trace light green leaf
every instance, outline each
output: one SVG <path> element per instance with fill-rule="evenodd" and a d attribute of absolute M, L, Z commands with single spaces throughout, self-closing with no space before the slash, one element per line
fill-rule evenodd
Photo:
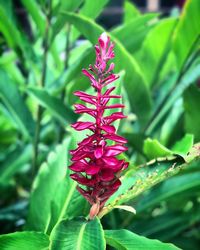
<path fill-rule="evenodd" d="M 191 86 L 185 91 L 183 96 L 184 98 L 184 103 L 185 115 L 184 113 L 185 130 L 189 133 L 193 133 L 194 135 L 194 139 L 196 142 L 200 141 L 200 115 L 199 111 L 200 103 L 200 92 L 199 88 L 195 87 L 196 86 Z"/>
<path fill-rule="evenodd" d="M 69 176 L 69 169 L 67 168 L 70 164 L 69 151 L 77 141 L 76 140 L 76 136 L 72 135 L 73 140 L 71 142 L 69 139 L 62 144 L 57 147 L 55 151 L 50 153 L 48 157 L 47 162 L 42 164 L 40 168 L 39 172 L 33 184 L 30 202 L 30 206 L 28 216 L 27 229 L 32 230 L 46 232 L 50 233 L 53 227 L 61 220 L 69 216 L 72 217 L 85 214 L 86 206 L 87 202 L 76 190 L 76 182 L 72 180 Z"/>
<path fill-rule="evenodd" d="M 126 50 L 123 46 L 118 40 L 111 36 L 111 39 L 115 42 L 116 46 L 115 52 L 116 54 L 116 71 L 120 71 L 124 69 L 126 73 L 124 86 L 127 92 L 132 109 L 138 116 L 141 122 L 147 119 L 151 109 L 151 100 L 149 91 L 146 84 L 139 66 L 134 59 Z M 75 25 L 76 28 L 88 39 L 94 44 L 97 42 L 99 35 L 105 30 L 101 26 L 97 25 L 94 21 L 84 16 L 66 12 L 66 13 L 62 14 L 65 16 L 66 20 Z M 135 94 L 133 99 L 132 93 L 136 93 Z M 142 98 L 143 102 L 140 102 Z"/>
<path fill-rule="evenodd" d="M 191 173 L 179 175 L 180 176 L 175 176 L 167 180 L 154 188 L 151 192 L 146 195 L 141 199 L 140 200 L 136 206 L 136 209 L 138 213 L 139 213 L 146 210 L 147 209 L 160 203 L 161 201 L 168 200 L 172 197 L 180 196 L 182 194 L 187 195 L 187 192 L 190 192 L 195 190 L 199 192 L 200 188 L 200 172 L 196 171 Z M 185 170 L 196 167 L 198 168 L 200 161 L 200 159 L 197 159 L 189 163 L 187 168 L 185 168 Z"/>
<path fill-rule="evenodd" d="M 165 158 L 161 158 L 150 162 L 145 165 L 140 166 L 136 169 L 131 169 L 121 178 L 122 184 L 116 192 L 110 197 L 105 206 L 101 212 L 99 216 L 100 218 L 111 211 L 116 205 L 120 205 L 125 203 L 133 199 L 138 196 L 145 191 L 149 189 L 158 183 L 178 173 L 182 169 L 187 169 L 192 168 L 193 165 L 198 164 L 198 159 L 197 161 L 199 155 L 197 150 L 193 152 L 193 149 L 190 150 L 193 155 L 193 159 L 191 162 L 183 164 L 182 161 L 177 158 L 171 158 L 173 157 Z M 186 185 L 199 185 L 199 180 L 194 182 L 194 184 L 191 183 Z M 169 188 L 169 192 L 173 192 L 173 190 Z M 138 214 L 138 205 L 136 208 Z M 149 203 L 144 203 L 147 204 Z"/>
<path fill-rule="evenodd" d="M 49 239 L 47 235 L 42 233 L 36 232 L 14 232 L 16 233 L 12 233 L 3 235 L 0 236 L 0 249 L 3 250 L 28 250 L 26 249 L 33 250 L 48 250 L 49 248 Z"/>
<path fill-rule="evenodd" d="M 187 0 L 185 4 L 176 29 L 174 35 L 174 45 L 173 43 L 174 51 L 175 55 L 176 55 L 178 69 L 181 70 L 189 57 L 193 51 L 199 39 L 200 33 L 200 17 L 199 13 L 200 5 L 200 1 L 198 0 Z"/>
<path fill-rule="evenodd" d="M 167 56 L 170 49 L 171 43 L 171 39 L 174 28 L 176 24 L 176 20 L 173 18 L 166 18 L 158 23 L 147 35 L 147 36 L 139 52 L 138 61 L 139 61 L 144 73 L 146 81 L 147 81 L 149 86 L 151 87 L 156 84 L 162 67 L 165 62 Z"/>
<path fill-rule="evenodd" d="M 86 250 L 103 250 L 106 248 L 105 244 L 104 233 L 101 225 L 99 220 L 97 218 L 93 220 L 89 221 L 86 220 L 81 218 L 76 218 L 76 219 L 68 221 L 69 220 L 64 220 L 62 221 L 55 227 L 50 236 L 51 244 L 50 250 Z"/>
<path fill-rule="evenodd" d="M 130 231 L 123 229 L 119 230 L 105 230 L 105 235 L 107 244 L 119 250 L 162 250 L 178 250 L 179 248 L 169 243 L 164 243 L 160 241 L 146 238 L 146 237 L 135 234 Z"/>
<path fill-rule="evenodd" d="M 147 138 L 144 143 L 143 149 L 145 154 L 146 154 L 149 159 L 152 159 L 160 157 L 164 157 L 173 155 L 173 152 L 164 146 L 160 143 L 157 141 L 159 140 Z"/>
<path fill-rule="evenodd" d="M 0 92 L 0 96 L 5 104 L 9 111 L 12 115 L 18 127 L 25 136 L 32 136 L 34 132 L 34 128 L 35 124 L 33 120 L 32 116 L 25 103 L 17 87 L 11 80 L 7 75 L 5 72 L 0 70 L 0 77 L 1 75 L 0 83 L 0 87 L 1 91 Z"/>
<path fill-rule="evenodd" d="M 45 30 L 45 18 L 43 14 L 40 9 L 39 4 L 38 6 L 37 1 L 22 0 L 22 4 L 24 5 L 28 12 L 32 17 L 34 21 L 37 26 L 37 29 L 41 32 L 39 33 L 44 34 Z"/>
<path fill-rule="evenodd" d="M 140 12 L 133 3 L 127 0 L 125 0 L 124 3 L 124 8 L 123 23 L 127 23 L 140 16 L 141 16 L 141 13 Z"/>
<path fill-rule="evenodd" d="M 10 178 L 11 178 L 18 172 L 24 167 L 24 165 L 30 161 L 32 154 L 32 148 L 29 144 L 28 146 L 22 148 L 18 148 L 13 152 L 7 155 L 7 159 L 1 164 L 0 173 L 0 183 L 4 183 L 8 182 Z"/>
<path fill-rule="evenodd" d="M 28 88 L 28 92 L 36 98 L 36 99 L 40 104 L 40 105 L 44 107 L 51 112 L 53 116 L 54 116 L 61 122 L 65 125 L 68 123 L 66 122 L 70 123 L 76 121 L 76 116 L 72 110 L 68 107 L 67 107 L 57 98 L 49 94 L 46 90 L 32 87 L 30 88 Z"/>
<path fill-rule="evenodd" d="M 92 19 L 96 19 L 96 18 L 101 12 L 105 6 L 110 0 L 103 0 L 99 1 L 89 0 L 85 0 L 83 7 L 80 9 L 79 14 L 82 15 L 83 15 Z M 72 31 L 72 41 L 75 41 L 78 37 L 81 34 L 74 28 Z"/>
<path fill-rule="evenodd" d="M 176 142 L 174 146 L 172 147 L 172 151 L 176 154 L 180 155 L 184 157 L 189 152 L 193 145 L 194 140 L 194 136 L 191 134 L 186 134 L 180 141 Z"/>
<path fill-rule="evenodd" d="M 151 23 L 157 16 L 157 14 L 153 14 L 151 13 L 149 14 L 143 15 L 137 18 L 133 19 L 129 22 L 123 25 L 118 26 L 118 27 L 111 31 L 111 34 L 118 39 L 129 52 L 133 54 L 134 53 L 141 47 L 145 38 L 154 26 L 156 22 L 152 23 Z"/>
<path fill-rule="evenodd" d="M 62 0 L 60 6 L 60 11 L 76 11 L 79 6 L 80 6 L 83 1 L 83 0 L 70 1 Z M 63 15 L 59 14 L 58 16 L 57 14 L 57 19 L 55 23 L 53 24 L 52 28 L 52 32 L 51 41 L 53 41 L 55 37 L 60 31 L 62 29 L 66 22 L 65 21 L 65 17 L 64 19 Z"/>

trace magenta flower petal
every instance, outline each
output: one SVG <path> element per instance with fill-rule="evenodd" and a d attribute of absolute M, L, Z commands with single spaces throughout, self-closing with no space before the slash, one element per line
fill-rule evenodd
<path fill-rule="evenodd" d="M 103 147 L 101 146 L 99 146 L 95 149 L 94 154 L 95 158 L 98 159 L 102 157 L 103 153 Z"/>
<path fill-rule="evenodd" d="M 114 166 L 118 164 L 119 160 L 117 158 L 110 156 L 112 157 L 105 157 L 105 155 L 102 159 L 105 164 L 107 165 Z"/>
<path fill-rule="evenodd" d="M 108 168 L 106 169 L 101 170 L 100 177 L 101 180 L 105 182 L 107 182 L 113 180 L 115 177 L 113 171 Z"/>
<path fill-rule="evenodd" d="M 85 170 L 86 174 L 90 175 L 94 175 L 98 173 L 100 170 L 100 166 L 99 166 L 92 165 L 90 166 Z"/>
<path fill-rule="evenodd" d="M 77 172 L 81 172 L 85 171 L 85 170 L 87 166 L 88 165 L 84 163 L 79 161 L 80 162 L 76 162 L 74 163 L 70 166 L 68 167 L 73 171 Z"/>
<path fill-rule="evenodd" d="M 117 144 L 115 145 L 106 147 L 105 157 L 106 156 L 115 156 L 127 150 L 128 150 L 128 148 L 124 146 Z"/>
<path fill-rule="evenodd" d="M 124 108 L 124 105 L 119 103 L 115 104 L 107 105 L 111 99 L 118 99 L 122 96 L 113 94 L 116 86 L 108 88 L 107 86 L 118 78 L 118 75 L 113 73 L 114 63 L 107 63 L 115 56 L 113 51 L 114 45 L 110 40 L 110 39 L 104 32 L 99 38 L 99 44 L 95 45 L 96 59 L 94 65 L 89 65 L 89 71 L 85 69 L 82 70 L 83 74 L 89 78 L 91 85 L 95 90 L 96 94 L 92 95 L 82 91 L 77 91 L 73 94 L 78 97 L 83 102 L 87 104 L 74 104 L 76 114 L 88 114 L 94 118 L 94 122 L 88 121 L 78 121 L 71 126 L 78 131 L 89 129 L 91 133 L 85 137 L 82 141 L 78 142 L 78 145 L 76 149 L 70 151 L 72 163 L 68 168 L 75 172 L 69 176 L 78 183 L 77 189 L 89 202 L 92 206 L 91 211 L 92 218 L 102 209 L 105 203 L 114 192 L 118 189 L 121 184 L 119 177 L 124 169 L 128 168 L 128 163 L 122 159 L 118 159 L 116 156 L 128 149 L 123 145 L 128 142 L 126 139 L 116 134 L 116 128 L 110 124 L 117 120 L 120 120 L 126 117 L 122 112 L 114 112 L 108 116 L 103 116 L 106 109 L 119 109 Z M 95 207 L 99 208 L 94 211 Z"/>
<path fill-rule="evenodd" d="M 78 131 L 79 131 L 90 128 L 94 128 L 94 123 L 90 122 L 83 122 L 79 121 L 81 122 L 77 122 L 71 125 L 72 127 Z"/>
<path fill-rule="evenodd" d="M 103 125 L 102 124 L 101 129 L 110 134 L 116 133 L 115 132 L 116 130 L 114 126 L 108 125 Z"/>
<path fill-rule="evenodd" d="M 105 133 L 104 138 L 107 139 L 120 143 L 124 144 L 127 143 L 127 140 L 124 138 L 118 135 L 114 134 L 106 134 Z"/>

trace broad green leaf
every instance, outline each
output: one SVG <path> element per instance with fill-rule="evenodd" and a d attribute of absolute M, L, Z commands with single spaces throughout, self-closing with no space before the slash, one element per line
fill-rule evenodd
<path fill-rule="evenodd" d="M 196 86 L 191 86 L 185 91 L 183 96 L 184 98 L 184 107 L 185 111 L 184 115 L 185 129 L 188 133 L 193 133 L 194 135 L 194 139 L 196 142 L 200 141 L 200 127 L 199 129 L 200 123 L 200 117 L 199 113 L 200 101 L 200 92 L 199 88 L 195 87 Z"/>
<path fill-rule="evenodd" d="M 24 56 L 27 60 L 29 59 L 33 60 L 34 54 L 33 50 L 29 43 L 28 42 L 26 37 L 22 31 L 20 32 L 19 33 L 19 28 L 17 27 L 16 22 L 7 16 L 8 15 L 5 9 L 1 6 L 0 7 L 0 31 L 3 35 L 4 36 L 7 43 L 10 48 L 14 49 L 14 50 L 18 56 L 21 61 L 22 65 L 23 65 L 29 62 L 28 61 L 24 61 Z"/>
<path fill-rule="evenodd" d="M 0 30 L 1 32 L 4 36 L 9 46 L 14 49 L 18 49 L 17 48 L 19 45 L 20 39 L 20 35 L 19 33 L 12 24 L 10 20 L 10 19 L 7 18 L 6 13 L 3 7 L 1 5 L 0 8 Z"/>
<path fill-rule="evenodd" d="M 194 140 L 194 136 L 191 134 L 186 134 L 180 141 L 176 142 L 174 146 L 172 147 L 172 151 L 176 154 L 180 155 L 184 157 L 189 152 L 193 145 Z"/>
<path fill-rule="evenodd" d="M 76 11 L 83 1 L 83 0 L 70 1 L 62 0 L 60 6 L 60 11 Z M 57 14 L 57 19 L 55 23 L 53 24 L 52 28 L 52 32 L 51 41 L 53 41 L 55 37 L 60 31 L 62 29 L 66 22 L 65 21 L 65 17 L 64 19 L 63 15 L 59 14 L 58 16 Z"/>
<path fill-rule="evenodd" d="M 116 205 L 120 205 L 125 203 L 133 199 L 145 191 L 149 189 L 158 183 L 178 173 L 182 169 L 188 169 L 196 163 L 198 156 L 198 151 L 194 151 L 193 160 L 189 163 L 182 164 L 182 161 L 177 158 L 173 159 L 174 158 L 162 158 L 152 161 L 145 165 L 140 166 L 136 169 L 131 169 L 121 178 L 122 184 L 119 188 L 116 193 L 115 193 L 110 197 L 100 215 L 100 218 L 112 210 Z M 186 183 L 189 185 L 197 185 L 197 182 L 200 183 L 197 181 L 193 184 Z M 169 189 L 170 192 L 174 192 L 170 188 Z M 137 208 L 136 206 L 136 211 L 138 212 Z"/>
<path fill-rule="evenodd" d="M 49 237 L 45 234 L 37 232 L 14 232 L 16 233 L 12 233 L 3 235 L 0 236 L 0 249 L 5 250 L 28 250 L 26 249 L 33 250 L 48 250 L 49 248 Z"/>
<path fill-rule="evenodd" d="M 105 230 L 105 233 L 106 243 L 111 246 L 119 250 L 147 250 L 145 249 L 152 250 L 178 250 L 179 248 L 169 243 L 164 243 L 160 241 L 146 238 L 146 237 L 135 234 L 130 231 L 123 229 L 119 230 Z"/>
<path fill-rule="evenodd" d="M 182 69 L 188 58 L 190 56 L 194 49 L 199 39 L 200 33 L 200 17 L 199 13 L 200 5 L 200 1 L 198 0 L 187 0 L 185 4 L 176 29 L 174 35 L 174 42 L 173 46 L 174 48 L 174 52 L 176 56 L 177 64 L 179 70 Z"/>
<path fill-rule="evenodd" d="M 115 43 L 116 47 L 115 51 L 116 55 L 116 61 L 115 59 L 116 67 L 116 71 L 120 71 L 124 69 L 126 73 L 124 81 L 124 86 L 127 92 L 132 110 L 137 114 L 141 122 L 147 119 L 151 109 L 151 100 L 149 92 L 141 70 L 139 66 L 134 59 L 126 50 L 124 47 L 118 40 L 111 36 L 111 38 Z M 75 26 L 86 38 L 90 40 L 90 42 L 94 44 L 97 43 L 98 38 L 101 33 L 104 32 L 104 29 L 89 18 L 79 15 L 71 13 L 63 13 L 67 21 L 75 25 Z M 135 94 L 133 99 L 132 93 L 136 93 Z M 142 98 L 143 102 L 140 102 Z"/>
<path fill-rule="evenodd" d="M 162 67 L 165 62 L 167 56 L 170 49 L 171 43 L 171 39 L 174 28 L 176 24 L 176 20 L 173 18 L 169 18 L 161 21 L 148 33 L 139 53 L 138 59 L 140 63 L 144 73 L 146 81 L 147 81 L 149 86 L 151 87 L 156 84 L 157 84 L 158 77 Z"/>
<path fill-rule="evenodd" d="M 175 176 L 169 179 L 157 186 L 148 194 L 141 199 L 140 200 L 136 206 L 136 210 L 138 213 L 147 209 L 155 205 L 164 200 L 168 200 L 169 198 L 178 196 L 182 194 L 186 195 L 188 191 L 192 191 L 197 190 L 199 193 L 200 187 L 200 171 Z M 198 167 L 200 162 L 200 159 L 196 159 L 190 163 L 186 169 L 186 170 L 190 168 L 194 168 L 194 166 Z"/>
<path fill-rule="evenodd" d="M 195 207 L 191 209 L 190 208 L 188 212 L 177 210 L 179 211 L 167 211 L 166 213 L 153 217 L 152 217 L 145 219 L 139 220 L 132 225 L 131 229 L 138 234 L 141 234 L 147 237 L 154 238 L 158 238 L 163 241 L 167 242 L 173 238 L 174 236 L 179 235 L 188 228 L 195 224 L 196 222 L 197 224 L 200 219 L 200 215 L 197 207 Z M 180 204 L 180 199 L 175 198 L 177 202 L 178 203 L 174 205 Z M 180 208 L 181 210 L 181 205 Z"/>
<path fill-rule="evenodd" d="M 123 23 L 127 23 L 140 16 L 141 15 L 140 12 L 133 3 L 127 0 L 125 0 L 124 3 L 124 9 L 123 7 L 124 12 L 123 19 Z"/>
<path fill-rule="evenodd" d="M 146 154 L 149 159 L 152 159 L 160 157 L 164 157 L 173 155 L 173 152 L 161 144 L 160 144 L 158 140 L 154 139 L 147 138 L 144 143 L 143 149 L 145 154 Z"/>
<path fill-rule="evenodd" d="M 12 115 L 18 127 L 25 136 L 32 136 L 34 132 L 34 128 L 35 124 L 33 120 L 32 116 L 25 103 L 17 87 L 11 80 L 7 75 L 5 72 L 0 70 L 1 79 L 0 80 L 0 87 L 1 91 L 0 92 L 0 96 L 5 104 L 7 108 Z"/>
<path fill-rule="evenodd" d="M 19 148 L 7 155 L 7 159 L 5 160 L 1 166 L 0 171 L 0 183 L 4 183 L 8 182 L 10 178 L 11 178 L 18 172 L 24 167 L 24 165 L 30 161 L 32 154 L 32 148 L 29 144 L 27 147 Z"/>
<path fill-rule="evenodd" d="M 91 48 L 88 48 L 87 50 L 82 53 L 81 53 L 79 58 L 73 63 L 69 66 L 67 70 L 54 82 L 49 86 L 49 90 L 54 93 L 54 92 L 58 92 L 60 89 L 64 88 L 66 84 L 68 84 L 73 80 L 77 78 L 78 76 L 82 76 L 82 68 L 87 68 L 89 64 L 91 64 L 92 61 L 94 61 L 94 55 Z"/>
<path fill-rule="evenodd" d="M 134 19 L 127 23 L 123 25 L 118 26 L 118 27 L 111 31 L 111 34 L 118 39 L 129 52 L 133 54 L 134 53 L 141 47 L 145 38 L 148 34 L 155 24 L 151 24 L 152 20 L 156 18 L 157 14 L 154 14 L 150 13 L 152 14 L 147 14 Z"/>
<path fill-rule="evenodd" d="M 171 150 L 162 145 L 158 140 L 154 139 L 147 138 L 144 142 L 144 148 L 143 146 L 144 152 L 149 159 L 152 159 L 160 157 L 165 157 L 174 155 L 178 155 L 183 157 L 183 158 L 187 156 L 187 154 L 191 149 L 193 145 L 193 135 L 189 134 L 186 134 L 182 139 L 176 142 L 173 146 Z"/>
<path fill-rule="evenodd" d="M 33 95 L 40 104 L 41 105 L 51 112 L 53 116 L 54 116 L 61 122 L 65 125 L 68 123 L 74 122 L 76 120 L 76 116 L 72 110 L 68 107 L 67 107 L 57 98 L 51 95 L 46 91 L 42 89 L 31 87 L 33 88 L 29 88 L 28 91 L 31 95 Z"/>
<path fill-rule="evenodd" d="M 96 18 L 101 12 L 105 6 L 110 0 L 103 0 L 99 1 L 89 0 L 85 0 L 83 7 L 80 9 L 79 14 L 82 15 L 83 15 L 92 19 L 96 19 Z M 81 34 L 75 29 L 73 29 L 72 32 L 72 41 L 75 41 L 78 37 Z"/>
<path fill-rule="evenodd" d="M 62 221 L 55 227 L 50 236 L 51 244 L 50 250 L 86 250 L 104 250 L 106 246 L 105 245 L 104 233 L 101 225 L 99 220 L 97 218 L 93 220 L 89 221 L 86 220 L 82 218 L 75 218 L 77 219 L 69 220 L 64 220 Z"/>
<path fill-rule="evenodd" d="M 38 6 L 37 1 L 22 0 L 22 4 L 24 5 L 28 12 L 32 17 L 37 27 L 37 28 L 41 34 L 44 34 L 45 30 L 45 18 L 43 14 L 40 9 L 39 4 Z"/>
<path fill-rule="evenodd" d="M 162 126 L 162 119 L 164 119 L 172 107 L 181 96 L 186 88 L 188 87 L 198 79 L 200 75 L 200 65 L 197 64 L 185 73 L 182 77 L 179 83 L 175 82 L 177 81 L 177 75 L 172 75 L 172 76 L 169 80 L 173 83 L 170 83 L 170 87 L 173 87 L 172 91 L 168 90 L 166 93 L 170 92 L 170 94 L 165 94 L 164 96 L 162 95 L 163 91 L 162 91 L 161 95 L 162 97 L 152 116 L 149 123 L 145 130 L 147 134 L 149 134 L 155 132 L 158 128 Z M 165 100 L 164 104 L 161 105 L 162 102 L 163 104 L 163 100 Z M 193 133 L 189 131 L 188 131 L 186 132 Z M 168 98 L 165 97 L 168 95 Z"/>
<path fill-rule="evenodd" d="M 69 154 L 69 150 L 73 148 L 74 141 L 76 137 L 72 136 L 73 138 L 72 143 L 69 139 L 62 144 L 57 147 L 55 151 L 50 153 L 48 157 L 47 162 L 42 164 L 40 168 L 39 172 L 33 184 L 30 202 L 30 207 L 28 217 L 27 227 L 29 230 L 33 230 L 45 232 L 49 233 L 56 224 L 65 217 L 65 218 L 69 216 L 72 217 L 85 214 L 84 213 L 86 201 L 76 190 L 76 182 L 70 179 L 69 174 L 70 170 L 66 167 L 70 165 Z"/>

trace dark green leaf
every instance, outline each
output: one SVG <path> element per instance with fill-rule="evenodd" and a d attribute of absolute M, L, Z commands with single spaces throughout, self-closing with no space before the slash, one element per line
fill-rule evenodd
<path fill-rule="evenodd" d="M 0 237 L 0 249 L 3 250 L 28 250 L 26 249 L 33 250 L 48 250 L 49 248 L 49 240 L 48 236 L 42 233 L 36 232 L 17 232 L 15 233 L 8 234 L 2 235 Z"/>
<path fill-rule="evenodd" d="M 11 80 L 4 71 L 0 71 L 1 78 L 0 81 L 0 90 L 1 88 L 0 96 L 8 109 L 12 115 L 18 127 L 21 131 L 21 133 L 27 136 L 32 136 L 34 132 L 34 128 L 35 124 L 33 120 L 32 116 L 25 103 L 17 87 Z"/>
<path fill-rule="evenodd" d="M 185 121 L 185 130 L 189 133 L 193 133 L 194 135 L 194 139 L 196 142 L 200 141 L 200 116 L 199 112 L 200 102 L 200 91 L 198 87 L 192 86 L 191 85 L 184 93 L 184 105 L 185 113 L 184 117 Z"/>
<path fill-rule="evenodd" d="M 67 107 L 57 98 L 53 96 L 52 96 L 46 91 L 42 89 L 31 87 L 33 88 L 29 88 L 28 91 L 30 94 L 34 96 L 40 104 L 41 105 L 51 112 L 53 116 L 54 116 L 61 122 L 65 125 L 68 123 L 72 123 L 72 122 L 76 121 L 76 116 L 72 110 L 68 107 Z"/>
<path fill-rule="evenodd" d="M 174 51 L 176 56 L 178 68 L 182 70 L 182 68 L 193 51 L 198 40 L 200 35 L 200 17 L 199 13 L 200 5 L 200 1 L 198 0 L 187 0 L 186 5 L 185 3 L 184 8 L 180 17 L 178 25 L 175 31 L 174 38 Z"/>
<path fill-rule="evenodd" d="M 147 250 L 145 249 L 152 250 L 177 250 L 180 249 L 171 244 L 167 243 L 162 243 L 161 241 L 149 239 L 143 236 L 138 235 L 133 233 L 130 231 L 123 229 L 119 230 L 105 230 L 105 235 L 107 244 L 119 250 Z"/>
<path fill-rule="evenodd" d="M 69 220 L 64 220 L 62 221 L 56 226 L 52 232 L 50 237 L 51 241 L 51 245 L 50 249 L 53 250 L 70 250 L 74 249 L 81 250 L 104 250 L 105 248 L 105 244 L 104 233 L 101 225 L 99 220 L 97 218 L 93 220 L 89 221 L 86 220 L 81 218 L 76 218 L 76 219 L 68 221 Z"/>

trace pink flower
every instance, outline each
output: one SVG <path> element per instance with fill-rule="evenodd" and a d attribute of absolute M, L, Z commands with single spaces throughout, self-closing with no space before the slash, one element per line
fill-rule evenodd
<path fill-rule="evenodd" d="M 100 45 L 95 45 L 96 55 L 96 59 L 95 64 L 89 66 L 89 71 L 85 69 L 82 70 L 83 74 L 90 79 L 92 87 L 96 90 L 97 94 L 95 95 L 90 95 L 84 92 L 80 91 L 74 93 L 82 101 L 88 104 L 85 105 L 81 104 L 75 104 L 75 112 L 79 114 L 86 113 L 90 115 L 94 118 L 94 122 L 85 122 L 79 121 L 71 126 L 78 131 L 89 130 L 93 133 L 85 138 L 85 139 L 78 143 L 78 147 L 70 152 L 72 156 L 72 165 L 68 167 L 75 172 L 69 176 L 78 183 L 77 189 L 89 202 L 92 206 L 90 212 L 90 218 L 96 216 L 103 207 L 108 198 L 118 189 L 121 184 L 119 177 L 122 171 L 128 167 L 128 163 L 123 160 L 119 160 L 117 156 L 128 149 L 124 144 L 128 142 L 126 139 L 116 134 L 116 130 L 113 124 L 114 121 L 122 119 L 126 117 L 122 112 L 114 112 L 108 116 L 104 115 L 105 110 L 110 109 L 110 110 L 124 108 L 124 104 L 108 104 L 111 99 L 118 99 L 122 96 L 113 94 L 115 87 L 106 87 L 118 78 L 112 71 L 114 68 L 114 62 L 108 65 L 108 61 L 114 57 L 114 44 L 110 42 L 110 38 L 104 32 L 98 39 Z"/>

